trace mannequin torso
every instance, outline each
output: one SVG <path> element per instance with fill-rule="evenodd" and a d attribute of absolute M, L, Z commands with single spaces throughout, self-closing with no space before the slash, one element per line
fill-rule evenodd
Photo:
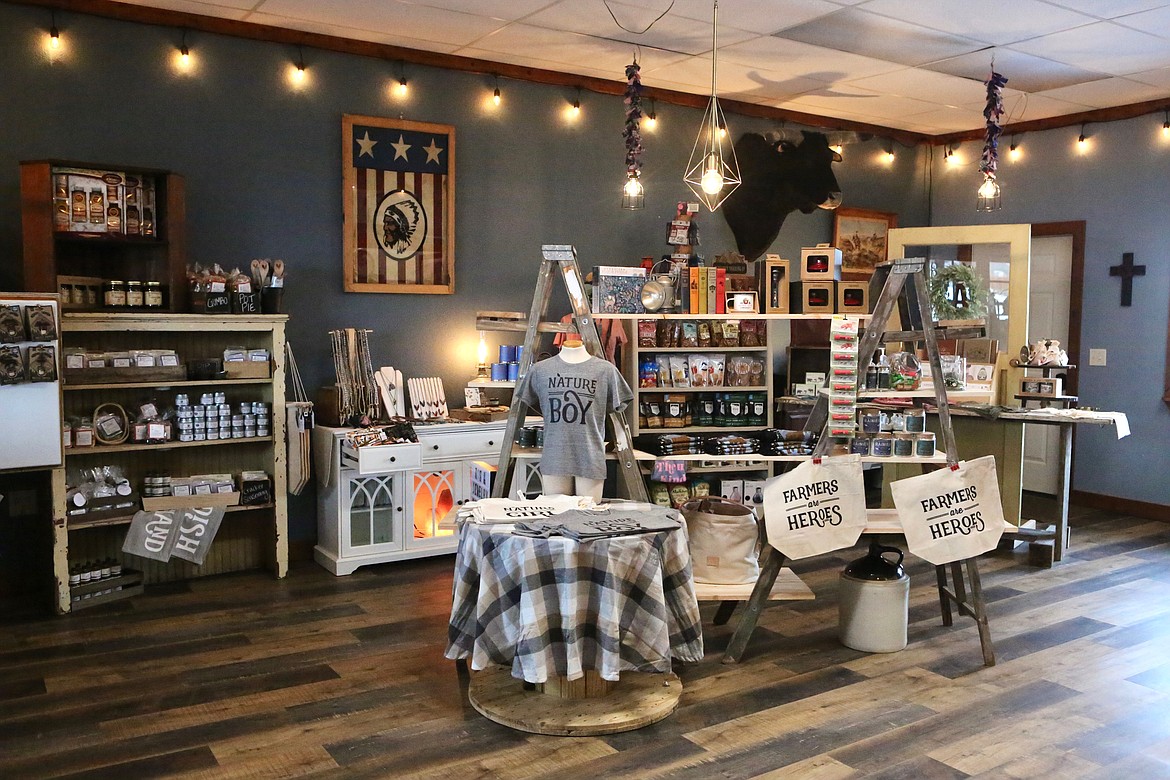
<path fill-rule="evenodd" d="M 578 364 L 590 359 L 591 356 L 580 340 L 570 338 L 565 341 L 564 345 L 558 355 L 558 357 L 568 363 L 574 364 Z"/>

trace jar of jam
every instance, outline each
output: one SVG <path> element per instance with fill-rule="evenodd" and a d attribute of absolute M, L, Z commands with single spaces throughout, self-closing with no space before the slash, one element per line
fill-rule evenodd
<path fill-rule="evenodd" d="M 129 308 L 142 308 L 144 305 L 144 289 L 142 281 L 132 280 L 127 282 L 126 289 L 126 306 Z"/>
<path fill-rule="evenodd" d="M 162 307 L 163 303 L 162 283 L 158 281 L 148 281 L 145 283 L 144 298 L 144 304 L 147 309 L 157 309 Z"/>
<path fill-rule="evenodd" d="M 120 280 L 106 280 L 103 285 L 103 303 L 106 308 L 122 308 L 126 307 L 127 301 L 127 287 L 125 282 Z"/>

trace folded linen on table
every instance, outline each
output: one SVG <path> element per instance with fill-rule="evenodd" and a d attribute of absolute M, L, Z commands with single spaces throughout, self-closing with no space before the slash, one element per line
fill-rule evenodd
<path fill-rule="evenodd" d="M 542 518 L 570 510 L 588 508 L 595 505 L 592 498 L 585 496 L 541 495 L 533 499 L 487 498 L 464 504 L 459 513 L 460 519 L 482 524 L 511 523 Z"/>
<path fill-rule="evenodd" d="M 677 529 L 683 525 L 677 510 L 646 504 L 637 504 L 631 506 L 613 507 L 597 510 L 573 510 L 557 514 L 543 519 L 516 523 L 513 534 L 532 537 L 544 537 L 559 535 L 580 541 L 651 532 Z"/>

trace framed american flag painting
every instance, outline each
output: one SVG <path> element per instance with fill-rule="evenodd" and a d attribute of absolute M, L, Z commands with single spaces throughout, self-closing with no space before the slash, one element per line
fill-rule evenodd
<path fill-rule="evenodd" d="M 454 126 L 353 115 L 343 115 L 344 272 L 346 292 L 449 294 L 454 293 L 455 142 Z"/>

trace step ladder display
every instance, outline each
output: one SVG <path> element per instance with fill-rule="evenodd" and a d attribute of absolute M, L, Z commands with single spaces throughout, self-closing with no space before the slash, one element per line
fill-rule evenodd
<path fill-rule="evenodd" d="M 948 466 L 957 466 L 958 458 L 937 343 L 930 306 L 926 294 L 925 259 L 915 258 L 894 260 L 887 280 L 875 304 L 872 316 L 858 346 L 858 366 L 868 365 L 882 340 L 925 342 L 933 378 L 934 394 Z M 935 567 L 942 620 L 945 626 L 952 626 L 952 603 L 960 613 L 971 617 L 976 621 L 985 665 L 995 665 L 995 658 L 976 559 L 971 558 Z M 764 541 L 760 574 L 725 652 L 723 663 L 739 662 L 757 623 L 762 609 L 785 561 L 785 556 Z M 828 397 L 821 393 L 806 426 L 806 430 L 822 430 L 813 457 L 822 457 L 830 451 Z M 911 322 L 921 323 L 920 330 L 887 332 L 886 326 L 899 302 Z M 714 619 L 717 626 L 729 620 L 738 602 L 729 600 L 721 604 Z M 873 512 L 864 534 L 890 533 L 889 529 L 872 520 Z M 953 587 L 947 582 L 949 566 Z"/>
<path fill-rule="evenodd" d="M 518 432 L 528 412 L 529 406 L 521 400 L 523 387 L 537 351 L 539 335 L 546 332 L 577 332 L 590 355 L 605 360 L 605 355 L 589 304 L 578 262 L 575 248 L 569 245 L 543 245 L 541 262 L 531 308 L 525 326 L 525 335 L 516 388 L 509 414 L 495 482 L 492 493 L 493 497 L 504 497 L 511 480 L 515 461 L 512 450 Z M 649 496 L 634 457 L 631 432 L 624 412 L 611 412 L 608 416 L 612 431 L 612 442 L 617 461 L 618 481 L 627 499 L 649 502 Z M 571 306 L 572 325 L 545 321 L 554 282 L 558 276 L 562 281 Z"/>

